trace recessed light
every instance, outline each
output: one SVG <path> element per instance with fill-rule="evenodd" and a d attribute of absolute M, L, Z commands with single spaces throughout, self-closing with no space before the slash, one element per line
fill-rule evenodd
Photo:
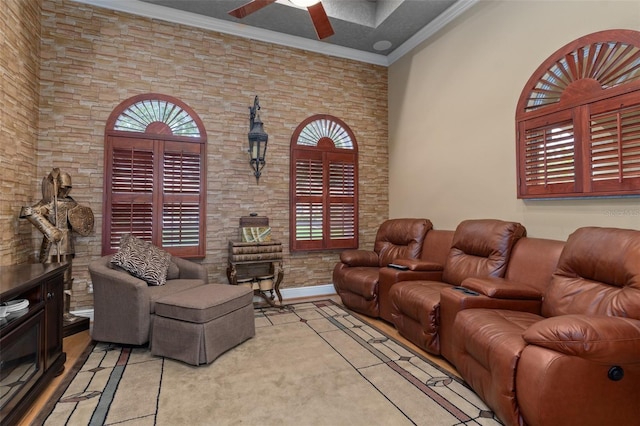
<path fill-rule="evenodd" d="M 374 42 L 373 48 L 378 51 L 383 51 L 389 49 L 392 45 L 392 43 L 390 41 L 386 40 L 382 40 L 375 43 Z"/>

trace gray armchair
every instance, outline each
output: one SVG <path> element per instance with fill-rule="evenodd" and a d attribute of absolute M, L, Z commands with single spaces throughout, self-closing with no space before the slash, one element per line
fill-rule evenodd
<path fill-rule="evenodd" d="M 150 286 L 144 281 L 134 277 L 127 272 L 110 263 L 112 255 L 107 255 L 93 261 L 89 265 L 89 270 L 93 285 L 94 295 L 94 322 L 92 332 L 92 338 L 97 341 L 136 345 L 141 345 L 149 342 L 149 333 L 155 311 L 155 302 L 164 296 L 209 283 L 205 266 L 180 258 L 172 257 L 166 284 L 161 286 Z"/>

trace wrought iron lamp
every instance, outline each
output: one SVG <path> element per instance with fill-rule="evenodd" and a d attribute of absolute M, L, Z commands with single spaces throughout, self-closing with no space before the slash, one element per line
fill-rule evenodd
<path fill-rule="evenodd" d="M 249 107 L 250 111 L 250 130 L 248 134 L 250 159 L 250 163 L 254 171 L 254 174 L 258 184 L 261 172 L 265 164 L 265 157 L 268 139 L 268 135 L 264 130 L 263 123 L 260 118 L 258 111 L 260 108 L 258 96 L 256 94 L 253 107 Z"/>

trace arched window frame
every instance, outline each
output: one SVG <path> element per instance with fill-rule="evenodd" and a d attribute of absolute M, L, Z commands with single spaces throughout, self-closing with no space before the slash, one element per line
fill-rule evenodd
<path fill-rule="evenodd" d="M 290 251 L 346 249 L 358 247 L 358 149 L 355 137 L 350 128 L 339 118 L 329 115 L 318 114 L 310 117 L 300 123 L 293 133 L 290 146 Z"/>
<path fill-rule="evenodd" d="M 607 30 L 584 36 L 559 49 L 538 67 L 526 84 L 519 99 L 516 111 L 518 197 L 523 199 L 540 198 L 625 196 L 640 194 L 640 32 L 631 30 Z"/>
<path fill-rule="evenodd" d="M 204 258 L 206 250 L 206 130 L 198 115 L 187 105 L 178 99 L 163 94 L 147 93 L 130 98 L 120 103 L 112 112 L 106 123 L 105 136 L 102 247 L 102 255 L 115 253 L 119 247 L 120 237 L 129 232 L 179 257 L 190 258 Z"/>

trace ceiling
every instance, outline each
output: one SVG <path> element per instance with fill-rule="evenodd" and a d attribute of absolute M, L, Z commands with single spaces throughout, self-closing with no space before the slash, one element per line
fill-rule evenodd
<path fill-rule="evenodd" d="M 289 0 L 279 0 L 241 19 L 230 16 L 228 12 L 251 0 L 75 0 L 78 2 L 204 28 L 240 36 L 382 65 L 389 65 L 420 43 L 435 33 L 450 21 L 473 5 L 478 0 L 321 0 L 336 34 L 322 40 L 318 40 L 307 9 L 294 6 Z"/>

